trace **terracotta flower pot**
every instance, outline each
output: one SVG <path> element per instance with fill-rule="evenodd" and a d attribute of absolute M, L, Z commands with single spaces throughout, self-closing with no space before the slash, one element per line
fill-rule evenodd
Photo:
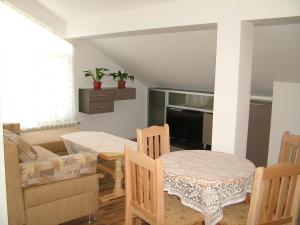
<path fill-rule="evenodd" d="M 101 88 L 101 86 L 102 82 L 100 81 L 95 81 L 93 82 L 94 90 L 100 90 Z"/>
<path fill-rule="evenodd" d="M 119 80 L 118 83 L 118 88 L 120 89 L 124 89 L 125 87 L 126 81 L 122 80 Z"/>

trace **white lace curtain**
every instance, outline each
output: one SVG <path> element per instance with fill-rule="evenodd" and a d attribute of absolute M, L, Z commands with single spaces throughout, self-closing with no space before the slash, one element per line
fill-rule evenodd
<path fill-rule="evenodd" d="M 0 92 L 2 105 L 1 109 L 2 119 L 5 122 L 17 122 L 21 123 L 22 129 L 32 129 L 48 127 L 64 126 L 74 124 L 76 119 L 73 72 L 73 46 L 38 24 L 4 4 L 0 2 L 0 66 L 1 88 Z"/>

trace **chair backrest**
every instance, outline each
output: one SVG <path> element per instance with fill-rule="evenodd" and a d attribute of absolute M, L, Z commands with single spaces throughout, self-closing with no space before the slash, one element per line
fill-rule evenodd
<path fill-rule="evenodd" d="M 126 145 L 125 152 L 125 172 L 126 194 L 126 224 L 133 224 L 129 221 L 133 219 L 129 215 L 133 214 L 138 217 L 150 224 L 163 224 L 164 216 L 164 205 L 163 182 L 163 170 L 162 161 L 159 159 L 155 160 L 149 157 L 141 152 L 129 150 Z"/>
<path fill-rule="evenodd" d="M 141 129 L 137 129 L 137 134 L 138 150 L 141 151 L 152 158 L 155 159 L 162 155 L 163 154 L 170 152 L 170 145 L 169 126 L 165 123 L 164 126 L 152 126 L 147 128 Z"/>
<path fill-rule="evenodd" d="M 252 194 L 248 217 L 247 225 L 277 225 L 284 224 L 297 225 L 297 216 L 299 211 L 300 197 L 300 164 L 296 163 L 279 163 L 266 168 L 260 167 L 256 169 L 253 192 Z"/>
<path fill-rule="evenodd" d="M 282 138 L 280 153 L 279 162 L 287 162 L 296 163 L 294 162 L 300 163 L 300 135 L 290 135 L 288 131 L 285 131 Z"/>

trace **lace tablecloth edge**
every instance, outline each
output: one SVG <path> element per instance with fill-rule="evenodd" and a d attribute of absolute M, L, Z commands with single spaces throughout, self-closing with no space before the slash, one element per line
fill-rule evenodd
<path fill-rule="evenodd" d="M 200 209 L 193 206 L 187 203 L 186 202 L 185 200 L 181 198 L 180 194 L 179 194 L 175 191 L 169 190 L 171 189 L 164 188 L 164 191 L 171 195 L 174 195 L 180 198 L 181 203 L 185 206 L 190 208 L 203 214 L 204 218 L 205 216 L 204 212 Z M 226 202 L 223 206 L 222 204 L 222 208 L 233 204 L 237 204 L 242 202 L 246 199 L 247 195 L 247 193 L 252 193 L 247 191 L 243 197 L 236 200 Z M 219 216 L 221 217 L 216 218 L 215 221 L 211 222 L 211 224 L 209 225 L 215 225 L 223 219 L 223 214 Z"/>

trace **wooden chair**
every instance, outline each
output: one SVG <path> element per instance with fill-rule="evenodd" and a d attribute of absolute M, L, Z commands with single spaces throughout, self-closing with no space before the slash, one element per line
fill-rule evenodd
<path fill-rule="evenodd" d="M 164 124 L 164 126 L 152 126 L 147 128 L 141 129 L 137 129 L 137 134 L 138 150 L 141 151 L 152 158 L 155 159 L 162 155 L 163 154 L 170 152 L 170 145 L 169 128 L 168 124 Z"/>
<path fill-rule="evenodd" d="M 294 163 L 279 163 L 266 168 L 260 167 L 256 169 L 253 192 L 248 215 L 247 225 L 278 225 L 282 224 L 297 225 L 297 216 L 299 211 L 300 197 L 300 164 Z"/>
<path fill-rule="evenodd" d="M 285 131 L 282 138 L 280 153 L 279 162 L 283 162 L 300 163 L 300 135 L 290 135 L 288 131 Z"/>
<path fill-rule="evenodd" d="M 164 193 L 163 188 L 163 165 L 160 159 L 153 159 L 141 152 L 129 150 L 126 145 L 125 152 L 125 174 L 126 194 L 125 225 L 132 225 L 135 218 L 140 219 L 152 225 L 172 225 L 177 224 L 192 225 L 200 223 L 203 219 L 203 217 L 200 213 L 182 205 L 179 199 L 174 196 L 170 196 Z"/>

